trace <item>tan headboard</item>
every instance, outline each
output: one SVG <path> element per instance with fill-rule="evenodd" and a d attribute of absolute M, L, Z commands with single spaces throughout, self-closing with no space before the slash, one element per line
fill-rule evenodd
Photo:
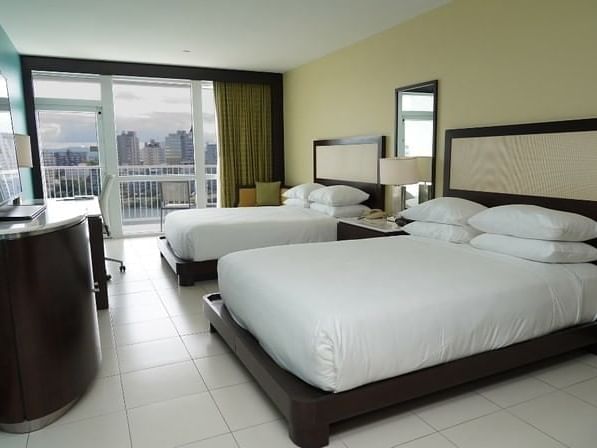
<path fill-rule="evenodd" d="M 374 208 L 384 208 L 384 190 L 379 181 L 379 160 L 385 152 L 385 136 L 360 136 L 334 139 L 318 140 L 313 141 L 313 157 L 314 181 L 326 185 L 336 185 L 341 184 L 353 186 L 369 193 L 370 197 L 366 204 Z"/>
<path fill-rule="evenodd" d="M 597 219 L 597 119 L 567 121 L 451 130 L 446 131 L 446 142 L 444 186 L 444 195 L 463 197 L 489 205 L 499 205 L 509 203 L 529 203 L 583 214 Z"/>

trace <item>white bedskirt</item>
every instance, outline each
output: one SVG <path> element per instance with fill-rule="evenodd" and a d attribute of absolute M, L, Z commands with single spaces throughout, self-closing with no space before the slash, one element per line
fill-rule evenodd
<path fill-rule="evenodd" d="M 218 267 L 220 291 L 227 307 L 242 326 L 248 329 L 277 363 L 305 381 L 324 390 L 338 392 L 379 380 L 534 338 L 565 327 L 594 320 L 597 315 L 597 266 L 589 264 L 555 265 L 534 262 L 482 251 L 469 246 L 407 236 L 259 249 L 231 254 L 221 258 Z"/>
<path fill-rule="evenodd" d="M 175 255 L 183 259 L 197 261 L 217 259 L 227 254 L 241 250 L 289 244 L 332 241 L 336 240 L 337 219 L 310 209 L 284 206 L 274 207 L 267 207 L 215 208 L 182 210 L 169 213 L 166 217 L 164 228 L 166 238 Z"/>

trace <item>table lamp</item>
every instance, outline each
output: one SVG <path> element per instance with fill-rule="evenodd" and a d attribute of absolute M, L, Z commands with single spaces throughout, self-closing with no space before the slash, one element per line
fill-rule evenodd
<path fill-rule="evenodd" d="M 416 157 L 408 158 L 388 158 L 380 159 L 380 181 L 383 185 L 400 186 L 400 200 L 398 208 L 396 202 L 396 194 L 393 194 L 394 202 L 394 212 L 397 214 L 406 208 L 406 185 L 414 184 L 419 182 L 419 163 Z"/>
<path fill-rule="evenodd" d="M 30 139 L 29 135 L 19 134 L 15 134 L 14 137 L 17 159 L 17 165 L 23 168 L 27 167 L 29 168 L 33 167 L 31 149 Z"/>

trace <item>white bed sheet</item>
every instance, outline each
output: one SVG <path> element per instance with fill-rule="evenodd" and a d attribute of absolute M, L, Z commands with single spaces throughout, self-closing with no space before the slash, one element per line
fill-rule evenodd
<path fill-rule="evenodd" d="M 408 236 L 260 249 L 231 254 L 221 259 L 218 266 L 220 291 L 226 305 L 240 324 L 249 330 L 277 363 L 305 381 L 324 390 L 339 392 L 372 382 L 529 339 L 569 326 L 594 320 L 597 315 L 597 266 L 588 264 L 556 265 L 533 262 L 479 250 L 470 246 Z"/>
<path fill-rule="evenodd" d="M 285 206 L 267 207 L 214 208 L 183 210 L 169 213 L 166 217 L 164 227 L 166 238 L 175 254 L 180 258 L 197 261 L 216 259 L 235 251 L 286 244 L 335 241 L 337 233 L 337 219 L 310 209 Z"/>

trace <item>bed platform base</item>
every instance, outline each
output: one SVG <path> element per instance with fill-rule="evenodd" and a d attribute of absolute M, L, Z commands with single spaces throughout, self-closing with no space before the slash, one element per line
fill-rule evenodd
<path fill-rule="evenodd" d="M 362 386 L 358 388 L 337 394 L 326 392 L 311 386 L 281 368 L 267 355 L 253 336 L 236 324 L 224 305 L 218 293 L 204 296 L 205 313 L 210 322 L 210 330 L 219 333 L 286 419 L 289 427 L 289 435 L 294 443 L 303 448 L 319 448 L 328 444 L 330 424 L 426 395 L 582 348 L 597 352 L 597 323 L 578 325 L 531 340 L 500 349 L 487 352 Z"/>
<path fill-rule="evenodd" d="M 180 258 L 175 255 L 165 237 L 161 235 L 158 239 L 158 245 L 161 256 L 165 260 L 176 275 L 180 286 L 191 286 L 197 281 L 213 280 L 217 278 L 217 260 L 208 260 L 199 262 L 186 260 Z"/>

